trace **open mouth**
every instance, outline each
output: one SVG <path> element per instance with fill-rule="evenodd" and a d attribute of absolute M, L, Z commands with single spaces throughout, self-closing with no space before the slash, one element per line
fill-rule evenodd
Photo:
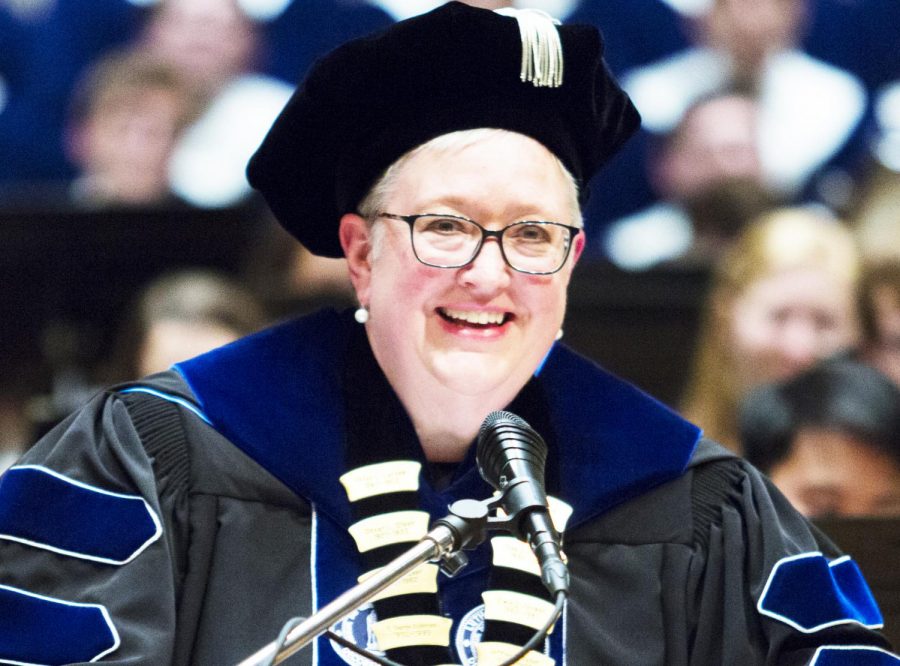
<path fill-rule="evenodd" d="M 457 310 L 446 308 L 438 308 L 437 312 L 444 320 L 454 325 L 461 326 L 479 328 L 488 328 L 501 326 L 512 319 L 512 314 L 504 312 L 496 312 Z"/>

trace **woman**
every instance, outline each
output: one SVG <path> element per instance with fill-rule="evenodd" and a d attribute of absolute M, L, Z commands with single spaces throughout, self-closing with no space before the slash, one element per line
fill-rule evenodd
<path fill-rule="evenodd" d="M 405 155 L 360 206 L 360 214 L 347 214 L 341 220 L 341 238 L 359 300 L 369 314 L 367 333 L 375 355 L 409 414 L 429 460 L 455 462 L 462 460 L 488 411 L 502 409 L 519 393 L 550 348 L 563 323 L 566 287 L 584 242 L 574 179 L 556 158 L 536 141 L 503 130 L 479 130 L 443 136 Z M 474 259 L 457 270 L 436 269 L 415 259 L 424 250 L 410 243 L 410 230 L 403 221 L 389 218 L 380 211 L 426 211 L 452 216 L 467 216 L 495 229 L 515 219 L 554 220 L 562 223 L 551 228 L 567 236 L 548 268 L 556 273 L 530 276 L 509 271 L 507 263 L 517 248 L 514 227 L 504 235 L 503 244 L 486 241 Z M 478 168 L 491 160 L 506 167 L 502 171 Z M 445 406 L 439 413 L 434 410 L 435 403 Z M 395 344 L 406 337 L 408 345 Z"/>
<path fill-rule="evenodd" d="M 706 435 L 738 451 L 737 411 L 740 400 L 753 387 L 792 376 L 818 360 L 856 345 L 861 334 L 856 302 L 860 267 L 852 233 L 826 214 L 800 208 L 785 208 L 767 214 L 748 227 L 717 265 L 694 355 L 693 366 L 682 403 L 682 414 L 702 427 Z"/>
<path fill-rule="evenodd" d="M 880 617 L 858 573 L 839 560 L 840 578 L 814 587 L 807 598 L 828 611 L 813 618 L 775 593 L 829 567 L 822 551 L 832 552 L 753 469 L 711 442 L 698 442 L 698 428 L 555 342 L 564 317 L 566 284 L 583 245 L 573 182 L 585 182 L 634 130 L 638 116 L 603 66 L 596 28 L 553 25 L 528 12 L 517 20 L 451 2 L 370 38 L 349 43 L 320 62 L 283 112 L 249 166 L 250 182 L 261 191 L 281 223 L 317 255 L 346 255 L 360 307 L 356 314 L 325 311 L 275 327 L 176 366 L 175 370 L 103 396 L 34 448 L 31 465 L 12 469 L 0 489 L 0 534 L 17 536 L 2 555 L 1 602 L 29 610 L 26 626 L 0 634 L 0 656 L 36 663 L 97 656 L 154 663 L 233 663 L 272 639 L 290 614 L 309 614 L 413 545 L 459 499 L 486 499 L 494 490 L 479 476 L 472 443 L 492 409 L 507 408 L 544 437 L 549 451 L 545 479 L 556 526 L 565 528 L 571 599 L 553 634 L 524 663 L 755 663 L 772 654 L 808 661 L 820 647 L 838 660 L 854 656 L 825 645 L 844 636 L 864 651 L 889 656 L 874 632 Z M 503 664 L 548 620 L 553 605 L 530 547 L 501 534 L 470 550 L 468 567 L 449 578 L 429 563 L 331 627 L 344 639 L 405 664 Z M 88 612 L 87 603 L 103 605 L 65 641 L 48 645 L 43 617 Z M 320 636 L 303 658 L 320 666 L 363 662 L 345 647 Z M 7 507 L 27 504 L 71 508 L 58 531 L 28 517 L 13 520 Z M 557 34 L 565 57 L 533 72 L 521 49 L 536 28 L 538 56 Z M 121 516 L 115 538 L 97 538 L 100 507 Z M 44 545 L 56 548 L 58 559 L 46 562 Z M 794 621 L 816 636 L 801 641 Z"/>

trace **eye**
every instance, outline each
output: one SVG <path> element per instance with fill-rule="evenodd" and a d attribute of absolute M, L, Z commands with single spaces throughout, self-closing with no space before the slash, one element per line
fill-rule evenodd
<path fill-rule="evenodd" d="M 837 317 L 828 312 L 821 311 L 813 313 L 812 317 L 814 326 L 817 331 L 828 331 L 837 328 Z"/>
<path fill-rule="evenodd" d="M 513 240 L 524 243 L 552 243 L 554 239 L 549 226 L 536 223 L 521 223 L 511 228 L 508 232 Z"/>
<path fill-rule="evenodd" d="M 773 323 L 782 326 L 787 323 L 791 316 L 790 310 L 786 308 L 777 308 L 769 311 L 768 314 L 768 319 Z"/>
<path fill-rule="evenodd" d="M 417 220 L 417 225 L 420 231 L 442 235 L 469 234 L 472 225 L 464 220 L 450 217 L 430 216 L 422 217 Z"/>

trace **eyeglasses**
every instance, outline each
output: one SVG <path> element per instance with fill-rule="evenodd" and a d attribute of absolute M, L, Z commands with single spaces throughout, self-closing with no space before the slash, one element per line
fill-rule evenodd
<path fill-rule="evenodd" d="M 546 275 L 558 272 L 566 262 L 574 238 L 581 230 L 577 227 L 546 221 L 519 221 L 498 230 L 488 230 L 473 220 L 460 216 L 445 214 L 398 215 L 380 212 L 377 216 L 406 222 L 410 228 L 412 248 L 418 261 L 429 266 L 441 268 L 459 268 L 474 261 L 487 238 L 496 238 L 504 260 L 510 267 L 519 272 L 534 275 Z"/>

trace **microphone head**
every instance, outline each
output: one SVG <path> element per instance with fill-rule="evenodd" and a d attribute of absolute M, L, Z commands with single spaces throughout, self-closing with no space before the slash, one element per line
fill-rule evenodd
<path fill-rule="evenodd" d="M 526 475 L 539 481 L 542 487 L 547 454 L 547 447 L 542 437 L 524 420 L 512 413 L 503 411 L 496 411 L 490 413 L 483 422 L 478 437 L 476 452 L 476 461 L 481 475 L 493 488 L 500 490 L 505 484 L 503 480 L 510 481 L 519 476 Z"/>

